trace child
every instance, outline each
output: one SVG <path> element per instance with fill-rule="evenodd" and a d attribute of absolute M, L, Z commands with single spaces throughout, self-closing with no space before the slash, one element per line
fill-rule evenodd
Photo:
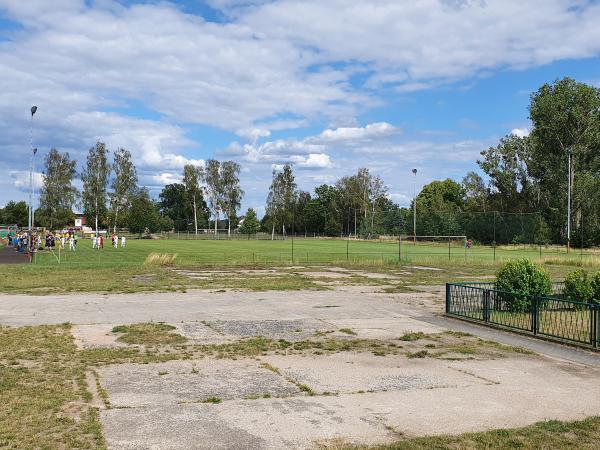
<path fill-rule="evenodd" d="M 113 246 L 116 250 L 118 247 L 118 236 L 114 235 L 113 238 Z"/>
<path fill-rule="evenodd" d="M 73 236 L 72 235 L 69 239 L 69 250 L 72 252 L 76 251 L 75 250 L 75 240 Z"/>

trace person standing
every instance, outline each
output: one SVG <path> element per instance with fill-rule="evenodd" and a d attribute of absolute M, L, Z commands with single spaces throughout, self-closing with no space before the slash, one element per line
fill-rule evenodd
<path fill-rule="evenodd" d="M 97 248 L 97 239 L 96 235 L 93 235 L 92 238 L 92 248 L 95 249 Z"/>
<path fill-rule="evenodd" d="M 69 250 L 72 252 L 76 251 L 75 250 L 75 240 L 73 236 L 72 235 L 69 239 Z"/>
<path fill-rule="evenodd" d="M 125 248 L 126 244 L 126 238 L 127 237 L 123 236 L 121 238 L 121 247 L 124 248 Z"/>

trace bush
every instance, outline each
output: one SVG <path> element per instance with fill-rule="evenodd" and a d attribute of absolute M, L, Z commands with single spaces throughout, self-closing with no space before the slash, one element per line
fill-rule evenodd
<path fill-rule="evenodd" d="M 582 269 L 579 269 L 568 274 L 565 280 L 565 284 L 564 293 L 567 299 L 580 302 L 588 303 L 592 301 L 594 295 L 594 291 L 592 287 L 592 283 L 586 271 Z"/>
<path fill-rule="evenodd" d="M 549 273 L 543 268 L 528 259 L 521 259 L 507 262 L 497 274 L 496 289 L 514 294 L 501 296 L 510 311 L 521 312 L 529 310 L 530 304 L 530 296 L 548 296 L 552 291 L 552 285 Z"/>

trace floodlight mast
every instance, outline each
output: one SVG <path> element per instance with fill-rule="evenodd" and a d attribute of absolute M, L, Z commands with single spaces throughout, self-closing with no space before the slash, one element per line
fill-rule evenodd
<path fill-rule="evenodd" d="M 29 181 L 30 183 L 29 204 L 28 213 L 28 230 L 31 231 L 34 225 L 33 198 L 33 182 L 34 160 L 35 155 L 37 152 L 37 148 L 34 149 L 33 144 L 33 117 L 37 110 L 37 106 L 32 106 L 30 110 L 31 114 L 30 129 L 30 148 L 31 152 Z"/>

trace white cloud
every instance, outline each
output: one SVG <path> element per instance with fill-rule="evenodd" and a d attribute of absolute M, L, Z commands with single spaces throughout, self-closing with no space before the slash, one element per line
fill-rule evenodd
<path fill-rule="evenodd" d="M 30 173 L 27 171 L 10 171 L 9 175 L 13 180 L 13 186 L 19 190 L 23 192 L 30 193 Z M 43 185 L 44 179 L 42 173 L 38 172 L 33 172 L 33 183 L 34 191 L 37 192 Z"/>
<path fill-rule="evenodd" d="M 335 129 L 329 129 L 324 131 L 316 137 L 307 140 L 307 142 L 331 144 L 340 143 L 348 145 L 374 139 L 379 139 L 399 133 L 399 129 L 388 123 L 382 122 L 369 124 L 364 127 L 342 127 Z"/>
<path fill-rule="evenodd" d="M 529 135 L 531 131 L 529 128 L 515 128 L 511 130 L 510 134 L 514 135 L 521 138 L 529 136 Z"/>
<path fill-rule="evenodd" d="M 323 153 L 317 154 L 312 153 L 305 157 L 296 155 L 291 157 L 291 161 L 298 167 L 302 168 L 317 169 L 321 169 L 328 168 L 332 167 L 332 163 L 329 155 Z"/>

